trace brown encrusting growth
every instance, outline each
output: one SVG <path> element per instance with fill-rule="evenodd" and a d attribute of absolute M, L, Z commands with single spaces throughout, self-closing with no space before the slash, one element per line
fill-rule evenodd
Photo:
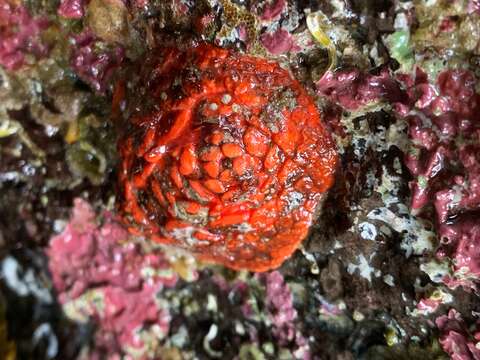
<path fill-rule="evenodd" d="M 300 84 L 275 62 L 239 54 L 207 44 L 201 44 L 184 51 L 174 48 L 159 49 L 150 59 L 152 68 L 141 81 L 141 89 L 135 89 L 137 98 L 120 144 L 121 165 L 119 174 L 121 211 L 131 230 L 159 242 L 188 249 L 203 260 L 221 263 L 231 268 L 264 271 L 278 266 L 289 257 L 307 235 L 324 194 L 332 184 L 337 161 L 337 156 L 333 141 L 323 124 L 313 101 Z"/>

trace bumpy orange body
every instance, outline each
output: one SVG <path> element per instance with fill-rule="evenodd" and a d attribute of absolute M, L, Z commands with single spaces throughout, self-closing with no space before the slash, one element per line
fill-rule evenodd
<path fill-rule="evenodd" d="M 275 62 L 239 54 L 207 44 L 201 44 L 184 51 L 173 48 L 160 49 L 147 63 L 142 78 L 124 135 L 118 143 L 122 160 L 119 174 L 121 211 L 131 230 L 159 242 L 187 249 L 203 260 L 220 263 L 232 268 L 264 271 L 278 266 L 291 255 L 307 234 L 314 220 L 323 195 L 332 184 L 337 157 L 332 139 L 323 125 L 313 101 L 299 83 Z"/>

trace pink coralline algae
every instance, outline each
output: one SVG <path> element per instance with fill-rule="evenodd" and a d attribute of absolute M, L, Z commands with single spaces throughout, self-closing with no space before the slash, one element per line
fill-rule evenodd
<path fill-rule="evenodd" d="M 266 1 L 264 6 L 262 10 L 260 18 L 265 21 L 270 21 L 279 18 L 282 13 L 287 6 L 286 1 L 284 0 L 274 0 L 270 1 Z"/>
<path fill-rule="evenodd" d="M 59 7 L 57 11 L 58 15 L 68 19 L 80 19 L 84 16 L 85 12 L 86 0 L 62 0 Z"/>
<path fill-rule="evenodd" d="M 266 291 L 265 300 L 266 312 L 272 324 L 272 332 L 278 343 L 282 346 L 293 343 L 295 344 L 298 350 L 296 352 L 297 358 L 306 359 L 310 359 L 310 354 L 307 341 L 296 327 L 297 313 L 293 304 L 293 297 L 290 289 L 288 285 L 285 281 L 281 273 L 277 271 L 257 275 L 259 280 L 265 284 Z"/>
<path fill-rule="evenodd" d="M 418 303 L 416 309 L 421 313 L 423 313 L 427 314 L 435 312 L 439 307 L 442 304 L 441 300 L 436 300 L 429 298 L 425 298 L 427 299 L 421 299 Z"/>
<path fill-rule="evenodd" d="M 325 73 L 323 77 L 316 83 L 316 89 L 319 94 L 324 96 L 348 110 L 356 110 L 362 106 L 364 106 L 371 102 L 383 99 L 393 102 L 401 102 L 405 100 L 404 95 L 400 89 L 398 84 L 389 73 L 387 69 L 382 70 L 379 75 L 361 73 L 359 69 L 351 69 Z"/>
<path fill-rule="evenodd" d="M 71 219 L 62 233 L 52 238 L 47 252 L 50 259 L 49 266 L 60 303 L 65 306 L 82 301 L 88 302 L 88 294 L 97 293 L 102 300 L 102 305 L 88 304 L 83 308 L 88 308 L 87 314 L 97 325 L 95 348 L 92 354 L 93 358 L 106 349 L 120 353 L 127 349 L 140 351 L 145 346 L 143 338 L 139 334 L 142 330 L 156 328 L 157 338 L 168 333 L 170 317 L 168 312 L 157 305 L 155 297 L 165 287 L 173 286 L 177 279 L 170 270 L 169 265 L 161 253 L 155 252 L 146 254 L 139 246 L 130 240 L 128 232 L 114 220 L 111 214 L 104 212 L 98 223 L 96 214 L 88 203 L 80 199 L 76 199 Z"/>
<path fill-rule="evenodd" d="M 87 30 L 73 38 L 74 44 L 72 52 L 72 67 L 79 77 L 94 88 L 98 93 L 103 93 L 106 89 L 113 73 L 121 64 L 125 56 L 123 48 L 116 46 L 112 48 L 100 48 L 103 43 L 95 37 L 95 35 L 91 32 Z"/>
<path fill-rule="evenodd" d="M 312 356 L 308 339 L 304 337 L 300 328 L 301 321 L 294 306 L 293 295 L 289 286 L 285 281 L 283 275 L 278 271 L 258 273 L 247 281 L 238 280 L 232 283 L 227 282 L 223 277 L 216 275 L 211 278 L 221 292 L 226 298 L 231 299 L 235 298 L 239 301 L 242 315 L 247 321 L 247 323 L 258 322 L 260 318 L 263 320 L 270 337 L 281 347 L 292 350 L 293 359 L 311 360 Z M 258 330 L 249 326 L 250 343 L 259 343 Z"/>
<path fill-rule="evenodd" d="M 476 80 L 473 74 L 464 70 L 447 70 L 440 74 L 435 85 L 428 84 L 427 76 L 419 71 L 415 80 L 410 79 L 409 94 L 415 101 L 416 110 L 406 117 L 409 124 L 409 135 L 412 141 L 412 147 L 406 157 L 406 164 L 415 178 L 411 185 L 412 189 L 412 211 L 419 213 L 428 205 L 433 205 L 436 211 L 439 234 L 443 245 L 438 254 L 441 257 L 447 256 L 453 259 L 455 275 L 458 281 L 447 281 L 451 286 L 462 283 L 462 278 L 480 278 L 480 254 L 478 250 L 480 243 L 480 224 L 478 220 L 478 214 L 480 210 L 480 117 L 480 95 L 476 93 L 475 86 Z"/>
<path fill-rule="evenodd" d="M 48 47 L 42 42 L 40 37 L 43 30 L 47 28 L 49 23 L 47 19 L 40 17 L 32 17 L 28 12 L 26 8 L 22 6 L 17 6 L 7 1 L 0 1 L 0 65 L 4 67 L 8 70 L 15 70 L 19 68 L 24 64 L 26 55 L 32 55 L 38 58 L 42 57 L 48 54 Z"/>
<path fill-rule="evenodd" d="M 262 44 L 270 53 L 274 55 L 278 55 L 283 54 L 287 52 L 296 50 L 297 46 L 295 45 L 294 40 L 291 34 L 286 30 L 281 28 L 276 31 L 272 33 L 267 32 L 261 35 L 260 40 Z"/>
<path fill-rule="evenodd" d="M 480 0 L 470 0 L 468 7 L 469 13 L 475 13 L 479 15 L 480 15 Z"/>
<path fill-rule="evenodd" d="M 452 308 L 447 315 L 444 315 L 436 319 L 436 324 L 440 332 L 440 343 L 444 351 L 449 355 L 452 360 L 480 360 L 480 327 L 477 323 L 477 328 L 473 334 L 469 332 L 460 314 Z"/>
<path fill-rule="evenodd" d="M 380 71 L 379 75 L 365 74 L 356 69 L 333 72 L 327 72 L 316 84 L 318 92 L 348 110 L 356 110 L 371 102 L 384 99 L 391 103 L 397 114 L 406 120 L 409 126 L 410 150 L 405 156 L 405 163 L 415 179 L 411 182 L 412 198 L 411 206 L 413 214 L 419 214 L 429 205 L 435 209 L 438 225 L 437 229 L 442 245 L 437 255 L 441 258 L 450 258 L 453 263 L 453 277 L 445 277 L 444 282 L 451 287 L 461 285 L 467 288 L 475 288 L 480 276 L 480 224 L 479 220 L 480 206 L 480 96 L 474 87 L 478 81 L 473 73 L 466 70 L 446 70 L 440 73 L 434 84 L 430 83 L 426 73 L 417 67 L 413 76 L 406 74 L 398 74 L 394 77 L 386 70 Z"/>
<path fill-rule="evenodd" d="M 172 6 L 173 4 L 173 10 L 176 16 L 182 16 L 187 15 L 190 9 L 191 5 L 192 4 L 188 1 L 182 0 L 174 0 Z"/>
<path fill-rule="evenodd" d="M 458 285 L 462 285 L 466 287 L 477 287 L 469 280 L 476 280 L 480 279 L 480 225 L 478 219 L 473 219 L 463 220 L 455 224 L 447 225 L 441 225 L 439 233 L 445 247 L 453 246 L 453 256 L 454 274 L 455 278 L 446 277 L 443 281 L 452 288 Z M 444 256 L 445 252 L 443 249 L 439 251 L 439 256 Z M 458 274 L 462 275 L 458 279 Z"/>

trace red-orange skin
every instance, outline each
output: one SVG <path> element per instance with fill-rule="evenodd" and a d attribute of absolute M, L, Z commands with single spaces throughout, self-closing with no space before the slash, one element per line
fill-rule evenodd
<path fill-rule="evenodd" d="M 323 195 L 333 183 L 337 157 L 333 141 L 322 123 L 313 101 L 300 84 L 275 62 L 239 54 L 207 44 L 201 44 L 184 51 L 172 48 L 158 50 L 152 69 L 144 80 L 144 89 L 152 106 L 146 110 L 137 108 L 130 117 L 128 126 L 119 143 L 121 162 L 119 177 L 121 194 L 120 209 L 132 232 L 144 235 L 161 243 L 174 245 L 189 250 L 203 260 L 223 264 L 229 268 L 265 271 L 277 267 L 292 254 L 308 233 Z M 289 100 L 278 96 L 280 92 L 290 95 Z"/>

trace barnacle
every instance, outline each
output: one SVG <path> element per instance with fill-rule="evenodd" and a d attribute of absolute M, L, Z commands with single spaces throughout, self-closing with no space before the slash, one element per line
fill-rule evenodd
<path fill-rule="evenodd" d="M 134 92 L 143 95 L 133 103 L 128 127 L 118 145 L 122 159 L 119 176 L 121 197 L 120 208 L 132 232 L 146 235 L 156 241 L 188 249 L 202 259 L 223 264 L 232 268 L 262 271 L 279 266 L 297 247 L 306 236 L 316 216 L 323 195 L 332 184 L 337 157 L 333 142 L 323 125 L 313 101 L 299 83 L 275 62 L 249 56 L 244 56 L 207 44 L 200 44 L 183 51 L 173 48 L 162 48 L 151 56 L 144 68 L 153 68 L 140 83 L 147 84 Z"/>

